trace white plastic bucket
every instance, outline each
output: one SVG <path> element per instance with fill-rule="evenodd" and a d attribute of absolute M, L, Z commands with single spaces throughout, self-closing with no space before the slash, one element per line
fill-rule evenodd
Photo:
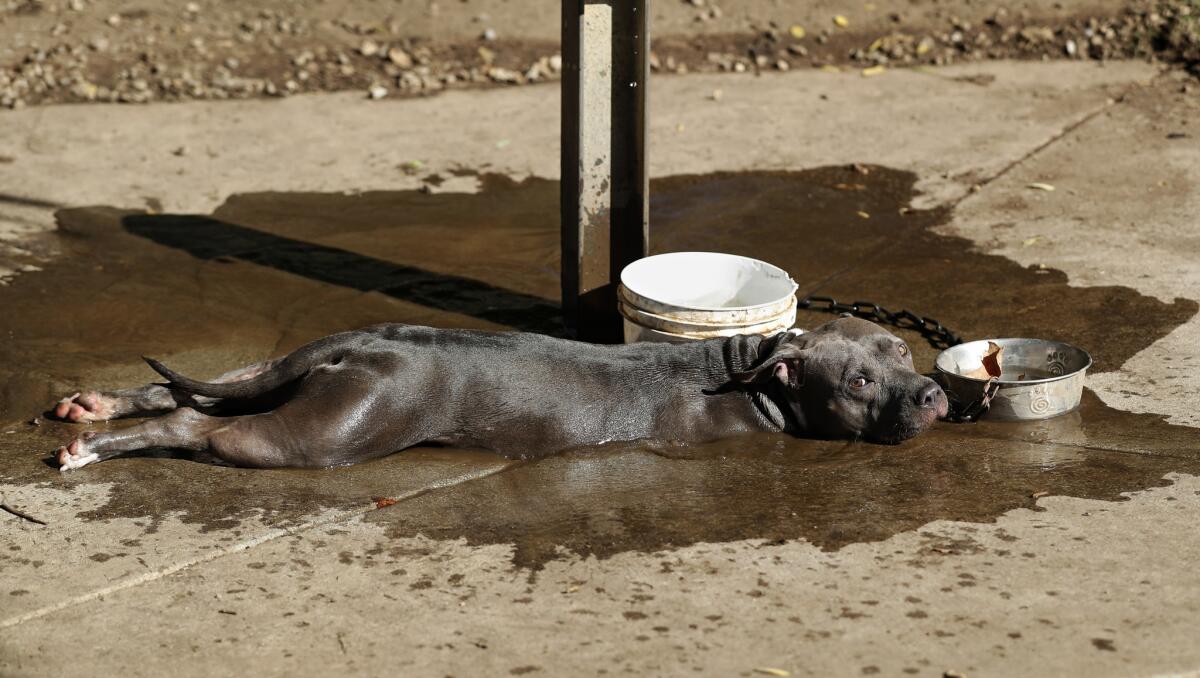
<path fill-rule="evenodd" d="M 765 262 L 735 255 L 705 252 L 676 252 L 648 257 L 632 263 L 622 271 L 619 292 L 619 307 L 624 319 L 626 342 L 645 341 L 683 341 L 741 334 L 773 334 L 793 327 L 796 315 L 796 284 L 785 271 Z"/>

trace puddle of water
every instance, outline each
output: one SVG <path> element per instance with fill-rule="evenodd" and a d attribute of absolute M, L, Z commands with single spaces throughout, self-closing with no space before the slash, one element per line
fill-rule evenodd
<path fill-rule="evenodd" d="M 147 381 L 152 376 L 136 356 L 166 357 L 183 372 L 204 376 L 287 350 L 328 333 L 386 321 L 457 327 L 555 329 L 558 321 L 557 184 L 483 176 L 480 194 L 385 192 L 344 195 L 266 193 L 234 196 L 212 216 L 152 215 L 102 207 L 60 212 L 62 259 L 1 289 L 0 398 L 0 461 L 0 478 L 7 482 L 54 485 L 117 483 L 108 505 L 80 514 L 85 519 L 158 516 L 172 512 L 210 529 L 229 528 L 259 508 L 279 520 L 390 495 L 406 476 L 440 465 L 482 466 L 497 463 L 494 456 L 455 450 L 417 450 L 359 466 L 327 471 L 251 471 L 151 457 L 109 461 L 63 477 L 43 462 L 44 455 L 79 428 L 50 422 L 35 427 L 22 422 L 77 385 L 114 387 Z M 687 449 L 631 444 L 559 455 L 375 512 L 397 536 L 416 534 L 516 545 L 516 563 L 534 567 L 566 551 L 598 555 L 734 539 L 806 539 L 825 547 L 885 537 L 939 518 L 987 521 L 1014 507 L 1031 505 L 1035 491 L 1114 500 L 1120 493 L 1157 485 L 1168 471 L 1200 472 L 1200 431 L 1164 424 L 1158 416 L 1117 413 L 1088 393 L 1080 413 L 1038 424 L 939 425 L 931 432 L 896 448 L 756 435 Z M 1125 288 L 1071 288 L 1060 272 L 1025 269 L 1003 258 L 973 252 L 968 241 L 934 234 L 928 229 L 948 218 L 946 210 L 900 213 L 913 196 L 914 175 L 879 167 L 864 173 L 838 167 L 791 173 L 755 173 L 676 177 L 653 182 L 653 249 L 723 251 L 765 259 L 791 272 L 803 291 L 871 301 L 933 315 L 966 336 L 1036 336 L 1063 340 L 1091 350 L 1098 370 L 1112 369 L 1195 314 L 1198 305 L 1184 299 L 1168 305 Z M 918 366 L 930 370 L 935 352 L 910 335 Z M 829 316 L 802 312 L 799 325 L 814 326 Z"/>
<path fill-rule="evenodd" d="M 1123 492 L 1169 484 L 1161 478 L 1172 471 L 1200 473 L 1200 431 L 1165 424 L 1155 415 L 1134 415 L 1111 410 L 1089 392 L 1081 409 L 1056 421 L 1030 424 L 937 425 L 932 431 L 896 447 L 791 439 L 766 434 L 732 439 L 686 449 L 651 450 L 645 445 L 625 445 L 548 457 L 448 492 L 432 493 L 372 515 L 369 520 L 385 524 L 393 537 L 425 536 L 440 539 L 463 539 L 472 544 L 514 544 L 514 564 L 535 569 L 568 553 L 602 558 L 626 551 L 654 552 L 685 545 L 746 539 L 781 540 L 803 538 L 825 550 L 857 542 L 881 540 L 936 520 L 991 521 L 1007 510 L 1035 507 L 1035 494 L 1044 493 L 1117 501 Z"/>

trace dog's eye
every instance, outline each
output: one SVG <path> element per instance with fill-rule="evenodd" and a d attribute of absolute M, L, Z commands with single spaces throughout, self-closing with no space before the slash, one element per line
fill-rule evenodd
<path fill-rule="evenodd" d="M 898 348 L 899 348 L 899 352 L 902 357 L 908 354 L 909 350 L 906 344 L 900 344 Z"/>
<path fill-rule="evenodd" d="M 850 383 L 851 388 L 860 389 L 866 386 L 868 382 L 864 377 L 857 377 L 852 379 Z"/>

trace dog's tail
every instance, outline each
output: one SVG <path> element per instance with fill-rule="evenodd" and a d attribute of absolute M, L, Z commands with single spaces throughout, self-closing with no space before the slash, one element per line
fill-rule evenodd
<path fill-rule="evenodd" d="M 228 382 L 203 382 L 179 374 L 155 359 L 143 356 L 148 365 L 167 380 L 173 388 L 196 395 L 227 399 L 242 399 L 254 397 L 268 393 L 300 378 L 315 366 L 333 357 L 342 347 L 332 345 L 327 340 L 313 343 L 298 349 L 264 372 L 251 378 Z"/>

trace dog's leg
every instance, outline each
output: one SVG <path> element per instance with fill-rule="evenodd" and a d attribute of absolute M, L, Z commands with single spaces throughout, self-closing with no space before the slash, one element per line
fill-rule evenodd
<path fill-rule="evenodd" d="M 389 454 L 437 436 L 436 414 L 423 412 L 429 405 L 423 393 L 397 391 L 392 383 L 366 366 L 351 366 L 348 362 L 340 365 L 321 365 L 310 372 L 290 400 L 270 412 L 231 418 L 231 423 L 211 433 L 209 452 L 232 464 L 251 467 L 297 467 L 320 468 L 351 464 Z"/>
<path fill-rule="evenodd" d="M 88 391 L 77 393 L 62 399 L 53 408 L 54 417 L 73 422 L 89 422 L 172 411 L 183 405 L 206 405 L 216 401 L 211 398 L 189 394 L 158 384 L 148 384 L 143 386 L 106 392 Z M 254 364 L 224 374 L 213 381 L 222 383 L 250 379 L 268 370 L 276 364 L 278 359 Z"/>
<path fill-rule="evenodd" d="M 125 452 L 157 447 L 204 451 L 209 447 L 208 437 L 211 432 L 226 424 L 228 420 L 202 414 L 193 409 L 184 407 L 176 410 L 165 416 L 123 429 L 103 432 L 87 431 L 78 435 L 69 443 L 55 452 L 62 471 L 70 470 L 117 456 Z"/>

